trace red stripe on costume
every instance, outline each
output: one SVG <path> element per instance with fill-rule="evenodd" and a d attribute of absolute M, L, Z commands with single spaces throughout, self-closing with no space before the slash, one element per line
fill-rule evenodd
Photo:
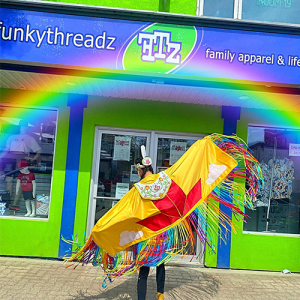
<path fill-rule="evenodd" d="M 146 227 L 153 231 L 157 231 L 166 227 L 172 224 L 179 219 L 184 217 L 196 203 L 200 200 L 202 196 L 201 191 L 201 178 L 191 190 L 187 196 L 178 185 L 173 181 L 167 194 L 163 199 L 153 201 L 154 205 L 160 210 L 160 213 L 154 216 L 145 219 L 138 222 L 137 223 Z"/>

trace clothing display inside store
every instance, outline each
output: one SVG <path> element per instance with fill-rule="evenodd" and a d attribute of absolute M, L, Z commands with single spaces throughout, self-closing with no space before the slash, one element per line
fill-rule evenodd
<path fill-rule="evenodd" d="M 290 200 L 292 192 L 292 182 L 294 178 L 294 164 L 292 160 L 286 157 L 282 159 L 270 159 L 267 164 L 262 161 L 260 163 L 264 177 L 264 185 L 261 191 L 257 196 L 257 206 L 269 206 L 269 201 L 270 191 L 271 189 L 271 199 L 282 199 L 286 198 Z M 272 176 L 272 169 L 273 171 L 273 179 Z M 270 185 L 272 181 L 272 186 Z"/>
<path fill-rule="evenodd" d="M 57 113 L 55 110 L 47 110 L 31 109 L 6 106 L 1 106 L 0 141 L 0 216 L 31 217 L 44 218 L 48 216 L 50 201 L 50 194 L 52 170 L 55 137 Z M 43 207 L 43 209 L 37 208 Z"/>
<path fill-rule="evenodd" d="M 247 213 L 250 217 L 244 227 L 245 231 L 271 232 L 278 233 L 299 234 L 300 198 L 300 157 L 295 155 L 291 150 L 291 145 L 300 144 L 300 131 L 288 129 L 279 129 L 250 126 L 248 136 L 249 141 L 256 141 L 250 147 L 260 163 L 263 175 L 264 181 L 261 191 L 257 195 L 255 204 L 256 210 L 254 211 L 247 210 Z"/>

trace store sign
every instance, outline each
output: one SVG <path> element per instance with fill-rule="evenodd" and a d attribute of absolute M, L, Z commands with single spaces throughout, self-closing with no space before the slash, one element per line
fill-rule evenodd
<path fill-rule="evenodd" d="M 187 144 L 186 142 L 178 142 L 172 141 L 170 145 L 170 165 L 172 165 L 181 158 L 184 153 L 186 152 Z"/>
<path fill-rule="evenodd" d="M 300 37 L 296 35 L 290 35 L 211 28 L 180 25 L 143 22 L 90 17 L 0 8 L 0 35 L 1 59 L 38 63 L 58 64 L 82 67 L 93 67 L 98 69 L 136 71 L 187 76 L 205 77 L 296 84 L 300 84 Z"/>
<path fill-rule="evenodd" d="M 130 155 L 131 141 L 131 137 L 121 136 L 115 136 L 114 149 L 113 160 L 128 161 L 130 160 Z"/>
<path fill-rule="evenodd" d="M 290 142 L 289 147 L 289 156 L 300 156 L 300 144 L 291 144 Z"/>
<path fill-rule="evenodd" d="M 129 183 L 117 183 L 116 185 L 116 189 L 115 198 L 121 199 L 129 190 Z"/>

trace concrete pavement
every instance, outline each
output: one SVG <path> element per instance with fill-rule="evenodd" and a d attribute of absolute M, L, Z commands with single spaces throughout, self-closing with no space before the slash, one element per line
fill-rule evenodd
<path fill-rule="evenodd" d="M 101 274 L 100 268 L 89 266 L 79 267 L 75 270 L 70 268 L 66 269 L 61 261 L 36 259 L 30 259 L 6 257 L 0 257 L 0 299 L 71 299 L 81 300 L 94 299 L 108 299 L 112 300 L 131 299 L 137 300 L 136 294 L 137 274 L 116 280 L 104 289 L 102 287 L 102 279 L 94 279 Z M 245 299 L 254 300 L 276 299 L 293 300 L 300 300 L 300 274 L 284 274 L 277 272 L 226 270 L 195 267 L 179 267 L 167 266 L 166 273 L 165 300 L 171 300 L 180 299 L 185 300 L 210 299 L 223 300 L 228 299 L 241 300 Z M 149 275 L 147 300 L 156 299 L 155 271 Z"/>

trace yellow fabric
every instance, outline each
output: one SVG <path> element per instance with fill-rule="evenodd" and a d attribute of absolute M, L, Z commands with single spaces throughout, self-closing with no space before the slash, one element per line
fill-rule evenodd
<path fill-rule="evenodd" d="M 211 192 L 231 171 L 237 164 L 235 160 L 212 143 L 213 142 L 207 137 L 194 143 L 186 153 L 171 167 L 164 171 L 176 184 L 180 186 L 184 193 L 187 195 L 196 183 L 201 179 L 202 193 L 202 197 L 183 219 L 178 220 L 169 226 L 158 231 L 153 231 L 141 225 L 137 224 L 137 222 L 160 213 L 160 212 L 151 200 L 143 199 L 135 186 L 109 211 L 97 222 L 92 231 L 92 237 L 96 244 L 102 248 L 113 257 L 118 252 L 127 248 L 132 245 L 150 238 L 159 234 L 176 225 L 180 222 L 196 208 Z M 158 174 L 146 176 L 140 183 L 151 184 L 157 180 Z M 209 179 L 209 174 L 212 174 L 212 170 L 217 169 L 225 169 L 214 181 Z"/>

